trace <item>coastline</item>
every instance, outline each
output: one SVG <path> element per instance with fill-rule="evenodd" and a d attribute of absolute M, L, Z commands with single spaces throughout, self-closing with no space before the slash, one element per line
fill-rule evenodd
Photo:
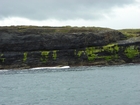
<path fill-rule="evenodd" d="M 18 26 L 10 26 L 8 27 L 0 27 L 0 69 L 21 69 L 39 67 L 48 67 L 61 65 L 66 66 L 66 65 L 71 66 L 95 66 L 118 65 L 132 63 L 140 63 L 140 30 L 136 31 L 136 33 L 133 32 L 132 35 L 126 35 L 126 30 L 125 32 L 111 29 L 107 28 L 85 27 L 86 28 L 74 27 L 50 27 Z"/>

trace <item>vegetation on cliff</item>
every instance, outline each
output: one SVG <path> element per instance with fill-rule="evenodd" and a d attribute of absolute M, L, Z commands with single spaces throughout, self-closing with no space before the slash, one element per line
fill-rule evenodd
<path fill-rule="evenodd" d="M 35 26 L 6 26 L 4 27 L 0 27 L 0 68 L 15 68 L 24 67 L 22 68 L 28 67 L 45 66 L 68 65 L 101 65 L 129 63 L 139 63 L 140 61 L 140 29 L 131 29 L 115 30 L 107 28 L 93 27 L 72 27 L 68 26 L 60 27 L 51 27 L 45 26 L 41 27 Z"/>
<path fill-rule="evenodd" d="M 36 34 L 38 33 L 42 35 L 48 33 L 46 34 L 51 33 L 58 33 L 56 34 L 65 33 L 79 33 L 92 32 L 97 33 L 102 31 L 106 31 L 113 30 L 109 28 L 93 27 L 83 27 L 85 26 L 81 27 L 74 27 L 68 26 L 58 27 L 42 26 L 38 27 L 40 26 L 3 26 L 5 27 L 0 27 L 0 31 L 4 31 L 12 33 L 20 33 L 21 35 L 33 33 L 31 34 L 35 33 Z"/>

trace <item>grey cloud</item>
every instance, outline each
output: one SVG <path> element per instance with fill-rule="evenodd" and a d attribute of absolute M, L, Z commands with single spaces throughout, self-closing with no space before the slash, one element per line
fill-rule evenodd
<path fill-rule="evenodd" d="M 61 20 L 66 19 L 75 19 L 79 18 L 84 19 L 96 19 L 101 18 L 103 13 L 110 13 L 112 8 L 116 6 L 121 7 L 125 5 L 130 4 L 135 2 L 135 0 L 1 0 L 0 5 L 0 18 L 11 17 L 15 17 L 13 16 L 19 17 L 23 17 L 36 20 L 51 19 L 57 19 Z"/>

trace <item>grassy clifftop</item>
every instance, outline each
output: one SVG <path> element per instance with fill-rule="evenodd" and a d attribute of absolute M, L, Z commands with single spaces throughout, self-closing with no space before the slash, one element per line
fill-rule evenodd
<path fill-rule="evenodd" d="M 49 33 L 73 33 L 92 32 L 97 33 L 107 31 L 114 30 L 110 28 L 96 27 L 77 27 L 65 26 L 59 27 L 43 26 L 1 26 L 0 29 L 0 31 L 4 30 L 10 32 L 22 33 L 27 32 L 25 33 L 29 32 L 33 31 L 33 32 L 42 34 Z M 127 36 L 128 38 L 133 37 L 135 37 L 140 36 L 140 29 L 120 29 L 122 30 L 117 30 Z"/>
<path fill-rule="evenodd" d="M 129 38 L 132 37 L 136 37 L 140 36 L 140 29 L 124 29 L 120 30 L 117 30 L 121 32 Z"/>
<path fill-rule="evenodd" d="M 97 33 L 102 31 L 106 31 L 113 30 L 108 28 L 94 27 L 74 27 L 68 26 L 58 27 L 42 26 L 43 27 L 39 26 L 41 27 L 37 26 L 6 26 L 4 27 L 0 27 L 0 30 L 4 30 L 10 32 L 22 33 L 26 32 L 27 33 L 32 31 L 33 32 L 42 34 L 49 33 L 80 33 L 85 32 L 83 33 L 88 32 L 92 32 Z"/>

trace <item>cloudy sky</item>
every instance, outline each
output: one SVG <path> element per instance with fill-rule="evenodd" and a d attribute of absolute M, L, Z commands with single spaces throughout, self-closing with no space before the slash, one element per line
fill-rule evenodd
<path fill-rule="evenodd" d="M 89 26 L 106 27 L 115 29 L 130 28 L 140 28 L 140 0 L 0 0 L 0 26 L 19 25 L 27 25 L 48 26 L 68 26 L 66 25 L 75 26 Z"/>

